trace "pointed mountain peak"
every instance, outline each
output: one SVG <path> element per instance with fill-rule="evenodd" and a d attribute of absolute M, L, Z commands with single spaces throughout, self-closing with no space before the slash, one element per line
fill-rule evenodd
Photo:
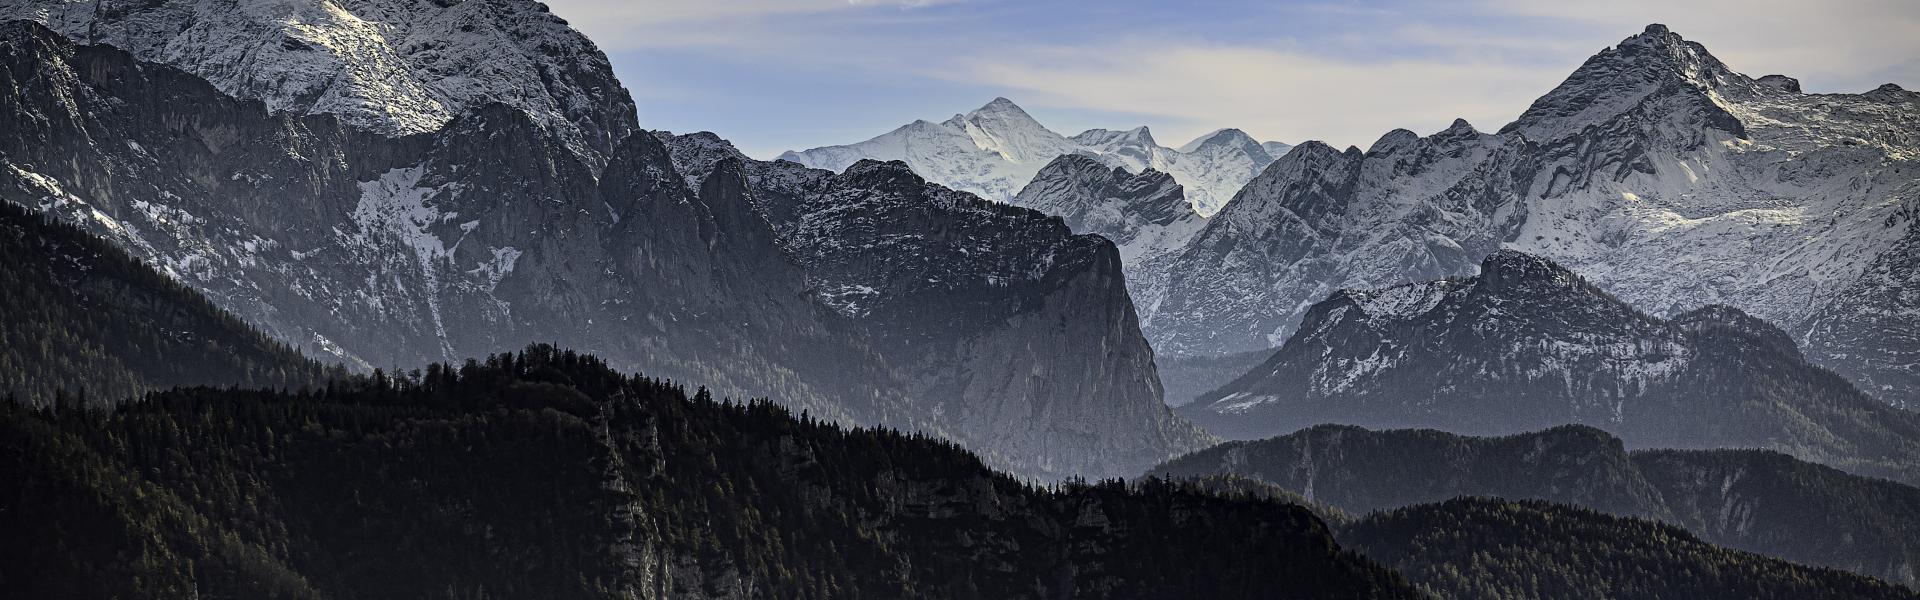
<path fill-rule="evenodd" d="M 1367 151 L 1368 155 L 1389 154 L 1401 149 L 1413 146 L 1419 142 L 1419 136 L 1412 131 L 1402 128 L 1397 128 L 1387 133 L 1377 140 Z"/>
<path fill-rule="evenodd" d="M 1469 122 L 1462 118 L 1456 118 L 1444 132 L 1472 132 L 1477 131 Z"/>
<path fill-rule="evenodd" d="M 1503 133 L 1519 133 L 1529 139 L 1544 143 L 1565 139 L 1591 126 L 1600 125 L 1637 111 L 1647 113 L 1643 118 L 1700 119 L 1719 129 L 1743 137 L 1745 132 L 1739 121 L 1714 104 L 1708 92 L 1730 95 L 1755 94 L 1754 81 L 1733 71 L 1709 53 L 1704 46 L 1686 40 L 1662 26 L 1656 25 L 1592 56 L 1549 93 L 1536 100 L 1520 117 L 1502 129 Z"/>
<path fill-rule="evenodd" d="M 1205 147 L 1213 146 L 1226 147 L 1259 147 L 1260 144 L 1243 131 L 1235 128 L 1223 128 L 1208 133 L 1198 137 L 1177 149 L 1180 153 L 1191 153 Z"/>
<path fill-rule="evenodd" d="M 1128 136 L 1139 141 L 1146 146 L 1156 146 L 1157 144 L 1148 127 L 1143 125 L 1135 128 L 1127 132 Z"/>
<path fill-rule="evenodd" d="M 1024 109 L 1005 97 L 996 97 L 991 101 L 979 108 L 972 111 L 965 115 L 966 119 L 971 121 L 984 118 L 1017 119 L 1027 121 L 1033 121 L 1033 119 Z"/>

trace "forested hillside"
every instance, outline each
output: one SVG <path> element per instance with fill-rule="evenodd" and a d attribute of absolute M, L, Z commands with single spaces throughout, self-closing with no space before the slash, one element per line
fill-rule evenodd
<path fill-rule="evenodd" d="M 957 446 L 922 437 L 824 424 L 764 402 L 722 403 L 667 382 L 619 375 L 591 358 L 538 346 L 523 353 L 392 377 L 381 374 L 291 393 L 182 389 L 106 411 L 31 411 L 13 406 L 0 415 L 0 480 L 13 482 L 0 507 L 0 587 L 27 597 L 644 598 L 1125 598 L 1416 597 L 1398 576 L 1336 546 L 1326 525 L 1306 509 L 1265 500 L 1225 498 L 1170 483 L 1033 486 L 992 471 Z"/>
<path fill-rule="evenodd" d="M 1916 596 L 1904 587 L 1831 569 L 1804 567 L 1776 559 L 1712 546 L 1675 527 L 1537 501 L 1516 502 L 1481 498 L 1466 498 L 1379 513 L 1342 529 L 1341 539 L 1405 574 L 1421 588 L 1443 599 L 1534 598 L 1562 600 L 1713 599 L 1827 599 L 1911 598 Z"/>
<path fill-rule="evenodd" d="M 312 384 L 342 373 L 323 366 L 262 335 L 207 301 L 204 297 L 134 259 L 113 244 L 18 205 L 0 202 L 0 392 L 31 405 L 115 403 L 148 391 L 182 385 L 234 385 L 257 388 L 289 388 Z"/>

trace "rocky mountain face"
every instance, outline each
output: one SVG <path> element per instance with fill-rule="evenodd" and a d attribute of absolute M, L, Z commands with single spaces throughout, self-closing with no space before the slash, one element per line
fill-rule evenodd
<path fill-rule="evenodd" d="M 558 138 L 519 109 L 493 103 L 461 116 L 436 133 L 393 138 L 352 128 L 331 115 L 270 114 L 260 102 L 233 100 L 194 76 L 102 46 L 73 47 L 39 26 L 16 21 L 5 45 L 7 88 L 4 192 L 8 200 L 59 215 L 119 244 L 249 321 L 308 352 L 368 369 L 481 355 L 531 339 L 561 339 L 613 356 L 625 367 L 703 381 L 736 393 L 805 386 L 772 362 L 790 348 L 836 345 L 821 312 L 801 297 L 802 274 L 774 250 L 719 231 L 725 185 L 694 192 L 677 176 L 663 147 L 649 135 L 631 136 L 615 150 L 601 179 Z M 866 410 L 836 410 L 822 389 L 793 396 L 819 399 L 808 408 L 851 417 Z M 758 339 L 756 347 L 737 347 L 737 339 Z"/>
<path fill-rule="evenodd" d="M 1317 142 L 1302 143 L 1252 181 L 1184 247 L 1166 252 L 1139 268 L 1144 282 L 1134 293 L 1157 351 L 1175 355 L 1212 354 L 1272 348 L 1284 341 L 1305 306 L 1331 292 L 1376 281 L 1423 280 L 1470 271 L 1477 257 L 1497 249 L 1504 238 L 1492 216 L 1518 199 L 1510 190 L 1476 190 L 1489 178 L 1502 178 L 1521 166 L 1516 150 L 1458 120 L 1451 129 L 1424 139 L 1403 130 L 1385 137 L 1367 153 L 1351 148 L 1343 152 Z"/>
<path fill-rule="evenodd" d="M 1467 437 L 1430 430 L 1371 431 L 1355 427 L 1326 425 L 1267 440 L 1232 442 L 1176 459 L 1154 469 L 1150 474 L 1179 479 L 1230 476 L 1270 483 L 1324 505 L 1358 515 L 1469 496 L 1548 501 L 1628 517 L 1656 520 L 1677 525 L 1709 542 L 1811 565 L 1843 569 L 1911 585 L 1920 551 L 1910 534 L 1919 527 L 1920 489 L 1883 480 L 1852 475 L 1773 452 L 1745 450 L 1647 450 L 1628 452 L 1620 440 L 1592 427 L 1570 426 L 1498 438 Z"/>
<path fill-rule="evenodd" d="M 116 242 L 240 316 L 307 352 L 370 369 L 478 356 L 530 340 L 555 340 L 606 356 L 621 368 L 703 384 L 729 396 L 777 396 L 816 416 L 925 431 L 963 441 L 1005 468 L 1042 478 L 1128 474 L 1211 439 L 1166 411 L 1112 246 L 1094 236 L 1074 236 L 1052 219 L 926 184 L 903 169 L 881 164 L 822 184 L 819 193 L 762 197 L 761 163 L 713 159 L 685 175 L 664 143 L 651 133 L 632 134 L 611 148 L 598 174 L 565 140 L 520 109 L 493 103 L 465 113 L 434 133 L 394 137 L 355 128 L 330 114 L 273 113 L 260 102 L 231 99 L 195 76 L 103 46 L 70 46 L 49 30 L 20 21 L 4 43 L 6 106 L 0 192 L 9 201 L 51 212 Z M 788 163 L 798 186 L 817 174 Z"/>
<path fill-rule="evenodd" d="M 616 144 L 637 128 L 634 104 L 597 47 L 540 3 L 517 0 L 422 2 L 414 0 L 194 0 L 181 2 L 0 0 L 0 16 L 37 21 L 77 43 L 111 45 L 148 62 L 167 64 L 203 78 L 228 96 L 263 102 L 269 113 L 332 114 L 360 129 L 396 136 L 437 131 L 462 114 L 497 102 L 523 111 L 596 170 L 608 160 Z"/>
<path fill-rule="evenodd" d="M 1733 308 L 1711 306 L 1665 320 L 1642 313 L 1552 261 L 1513 251 L 1498 251 L 1481 263 L 1479 275 L 1368 291 L 1342 291 L 1310 308 L 1300 331 L 1262 366 L 1180 410 L 1213 432 L 1232 438 L 1259 438 L 1324 422 L 1374 427 L 1416 427 L 1485 435 L 1516 433 L 1570 423 L 1591 424 L 1619 436 L 1630 446 L 1677 448 L 1768 448 L 1860 473 L 1920 482 L 1920 417 L 1866 396 L 1839 376 L 1809 363 L 1786 333 Z"/>
<path fill-rule="evenodd" d="M 1139 268 L 1163 252 L 1183 247 L 1207 220 L 1190 208 L 1182 193 L 1183 187 L 1168 174 L 1150 169 L 1135 174 L 1120 166 L 1109 166 L 1090 155 L 1061 155 L 1039 171 L 1010 203 L 1059 217 L 1076 233 L 1101 235 L 1118 246 L 1131 288 L 1145 283 Z"/>
<path fill-rule="evenodd" d="M 920 120 L 864 142 L 783 153 L 779 158 L 807 166 L 838 172 L 860 160 L 903 161 L 928 180 L 995 201 L 1008 203 L 1048 164 L 1062 155 L 1081 154 L 1097 157 L 1101 162 L 1140 173 L 1150 169 L 1171 175 L 1183 188 L 1186 199 L 1196 213 L 1213 214 L 1238 189 L 1291 146 L 1278 142 L 1258 143 L 1239 130 L 1225 129 L 1208 134 L 1176 150 L 1159 145 L 1145 126 L 1125 131 L 1094 129 L 1068 138 L 1049 130 L 1008 99 L 998 98 L 977 110 L 937 123 Z"/>
<path fill-rule="evenodd" d="M 1749 77 L 1730 70 L 1701 47 L 1657 25 L 1596 55 L 1499 133 L 1480 133 L 1462 121 L 1430 137 L 1393 131 L 1365 151 L 1303 143 L 1250 182 L 1184 249 L 1143 270 L 1164 281 L 1135 292 L 1149 337 L 1163 354 L 1212 354 L 1274 346 L 1296 330 L 1311 304 L 1340 288 L 1371 288 L 1473 273 L 1481 257 L 1503 247 L 1558 260 L 1644 311 L 1670 316 L 1708 304 L 1727 304 L 1784 327 L 1812 352 L 1812 360 L 1842 371 L 1885 402 L 1906 403 L 1912 392 L 1912 327 L 1858 327 L 1842 324 L 1841 314 L 1860 316 L 1888 325 L 1910 325 L 1915 317 L 1910 287 L 1902 287 L 1920 182 L 1920 95 L 1889 85 L 1864 94 L 1806 94 L 1787 76 Z"/>
<path fill-rule="evenodd" d="M 996 460 L 1015 461 L 1047 474 L 1129 474 L 1169 456 L 1201 447 L 1212 438 L 1165 409 L 1153 361 L 1128 297 L 1118 252 L 1107 239 L 1071 232 L 1060 221 L 1030 210 L 998 204 L 930 183 L 899 162 L 860 161 L 838 174 L 785 161 L 753 162 L 710 133 L 665 137 L 683 172 L 703 172 L 713 162 L 744 164 L 761 211 L 770 218 L 781 244 L 804 269 L 810 291 L 871 338 L 872 348 L 899 370 L 907 392 L 957 440 Z"/>

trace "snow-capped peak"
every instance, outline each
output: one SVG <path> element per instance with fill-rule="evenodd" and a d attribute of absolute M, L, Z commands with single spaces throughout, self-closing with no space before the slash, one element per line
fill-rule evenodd
<path fill-rule="evenodd" d="M 1144 148 L 1158 146 L 1147 126 L 1140 126 L 1129 130 L 1090 129 L 1070 137 L 1074 141 L 1090 147 L 1110 147 L 1120 145 L 1136 145 Z"/>
<path fill-rule="evenodd" d="M 551 130 L 591 164 L 599 164 L 617 141 L 637 129 L 636 112 L 628 92 L 615 80 L 609 62 L 591 41 L 535 1 L 421 2 L 410 0 L 216 0 L 71 2 L 62 0 L 0 0 L 0 16 L 35 20 L 77 42 L 115 46 L 145 60 L 172 65 L 204 78 L 226 95 L 262 101 L 271 111 L 307 114 L 333 114 L 354 125 L 384 134 L 401 135 L 435 131 L 461 114 L 494 101 L 520 109 Z"/>
<path fill-rule="evenodd" d="M 1179 153 L 1190 154 L 1199 150 L 1204 146 L 1212 145 L 1234 147 L 1258 147 L 1262 145 L 1238 128 L 1222 128 L 1200 136 L 1176 149 Z"/>
<path fill-rule="evenodd" d="M 1055 157 L 1073 152 L 1075 144 L 1071 141 L 1041 124 L 1016 104 L 1004 97 L 995 99 L 982 107 L 964 115 L 956 115 L 942 125 L 966 133 L 979 149 L 997 153 L 1007 160 L 1016 163 L 1039 161 L 1043 164 Z"/>
<path fill-rule="evenodd" d="M 1690 122 L 1682 128 L 1700 129 L 1693 119 L 1740 136 L 1740 125 L 1720 108 L 1727 96 L 1748 96 L 1754 88 L 1752 80 L 1728 68 L 1699 44 L 1686 40 L 1659 24 L 1649 25 L 1646 30 L 1592 56 L 1557 87 L 1534 102 L 1518 119 L 1503 129 L 1502 133 L 1517 132 L 1534 141 L 1547 143 L 1578 134 L 1585 127 L 1600 124 L 1629 113 L 1647 113 L 1647 118 Z"/>
<path fill-rule="evenodd" d="M 1288 146 L 1274 142 L 1261 144 L 1235 128 L 1213 132 L 1180 150 L 1158 145 L 1147 126 L 1125 130 L 1091 129 L 1068 138 L 1053 132 L 1009 99 L 996 98 L 984 106 L 938 123 L 918 121 L 864 142 L 783 153 L 780 158 L 816 168 L 839 171 L 861 159 L 902 160 L 928 180 L 999 202 L 1010 201 L 1043 166 L 1060 156 L 1074 154 L 1096 157 L 1101 162 L 1137 173 L 1150 169 L 1168 173 L 1181 185 L 1191 206 L 1203 214 L 1211 214 Z"/>

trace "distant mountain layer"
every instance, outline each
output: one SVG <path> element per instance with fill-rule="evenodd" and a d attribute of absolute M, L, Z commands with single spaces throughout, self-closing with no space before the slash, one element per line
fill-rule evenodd
<path fill-rule="evenodd" d="M 1109 166 L 1093 157 L 1077 154 L 1060 156 L 1041 169 L 1009 203 L 1058 217 L 1075 233 L 1100 235 L 1117 245 L 1130 290 L 1142 288 L 1151 278 L 1142 268 L 1164 253 L 1181 248 L 1205 225 L 1206 219 L 1189 207 L 1183 195 L 1183 188 L 1171 175 L 1150 169 L 1136 174 L 1118 166 Z M 1148 302 L 1152 299 L 1134 296 L 1135 302 Z"/>
<path fill-rule="evenodd" d="M 930 181 L 1003 203 L 1011 200 L 1047 164 L 1060 156 L 1077 154 L 1095 157 L 1103 163 L 1140 173 L 1150 169 L 1169 174 L 1184 188 L 1184 197 L 1193 210 L 1207 216 L 1217 211 L 1238 189 L 1291 147 L 1279 142 L 1259 143 L 1235 128 L 1214 131 L 1176 149 L 1159 146 L 1145 126 L 1125 131 L 1094 129 L 1068 138 L 1049 130 L 1008 99 L 997 98 L 985 106 L 939 123 L 920 120 L 864 142 L 784 153 L 778 158 L 837 172 L 863 159 L 903 161 Z"/>
<path fill-rule="evenodd" d="M 1266 482 L 1346 513 L 1362 514 L 1467 496 L 1549 501 L 1619 515 L 1676 524 L 1708 542 L 1807 564 L 1853 571 L 1910 585 L 1915 583 L 1920 556 L 1920 488 L 1848 474 L 1769 451 L 1747 450 L 1645 450 L 1628 453 L 1619 439 L 1587 426 L 1569 426 L 1499 438 L 1468 437 L 1429 430 L 1373 431 L 1329 424 L 1262 441 L 1233 442 L 1173 460 L 1151 471 L 1153 475 L 1183 479 L 1231 476 Z"/>
<path fill-rule="evenodd" d="M 237 386 L 296 389 L 345 375 L 341 369 L 324 367 L 254 330 L 183 285 L 152 270 L 112 244 L 72 226 L 16 205 L 0 203 L 0 295 L 0 397 L 31 406 L 98 407 L 133 399 L 146 392 L 182 385 Z"/>
<path fill-rule="evenodd" d="M 416 379 L 359 378 L 313 394 L 206 390 L 176 390 L 107 414 L 34 414 L 0 403 L 0 477 L 10 483 L 0 502 L 0 581 L 21 597 L 174 597 L 851 598 L 1270 597 L 1273 593 L 1326 598 L 1419 598 L 1397 575 L 1337 546 L 1327 526 L 1304 508 L 1264 501 L 1224 499 L 1170 484 L 1035 487 L 992 471 L 958 447 L 929 438 L 822 424 L 766 403 L 724 404 L 658 381 L 620 376 L 591 358 L 541 347 L 457 367 L 432 365 Z"/>
<path fill-rule="evenodd" d="M 1811 361 L 1837 370 L 1886 403 L 1907 404 L 1920 385 L 1920 300 L 1914 266 L 1920 263 L 1920 95 L 1890 84 L 1862 94 L 1806 94 L 1787 76 L 1752 78 L 1732 71 L 1699 46 L 1657 25 L 1597 54 L 1500 132 L 1484 133 L 1462 121 L 1429 136 L 1396 129 L 1365 150 L 1303 143 L 1251 181 L 1183 247 L 1163 253 L 1133 290 L 1150 341 L 1161 354 L 1207 355 L 1274 347 L 1298 330 L 1312 304 L 1340 289 L 1366 289 L 1475 273 L 1481 259 L 1502 247 L 1555 259 L 1642 310 L 1669 317 L 1710 304 L 1726 304 L 1782 326 L 1807 348 Z"/>
<path fill-rule="evenodd" d="M 1240 439 L 1267 437 L 1326 422 L 1388 428 L 1413 427 L 1483 435 L 1508 434 L 1573 423 L 1593 425 L 1619 436 L 1630 446 L 1664 448 L 1768 448 L 1858 473 L 1920 482 L 1920 416 L 1873 399 L 1837 375 L 1809 363 L 1785 332 L 1729 307 L 1707 307 L 1668 319 L 1647 316 L 1550 260 L 1503 250 L 1483 261 L 1478 275 L 1365 291 L 1342 291 L 1310 308 L 1301 329 L 1267 361 L 1244 376 L 1179 411 L 1217 434 Z"/>
<path fill-rule="evenodd" d="M 1341 529 L 1340 539 L 1404 574 L 1424 591 L 1441 599 L 1517 598 L 1566 600 L 1673 599 L 1795 599 L 1916 598 L 1906 587 L 1838 571 L 1800 566 L 1784 561 L 1712 546 L 1677 528 L 1648 521 L 1622 518 L 1541 502 L 1513 502 L 1482 498 L 1464 498 L 1375 514 Z"/>

